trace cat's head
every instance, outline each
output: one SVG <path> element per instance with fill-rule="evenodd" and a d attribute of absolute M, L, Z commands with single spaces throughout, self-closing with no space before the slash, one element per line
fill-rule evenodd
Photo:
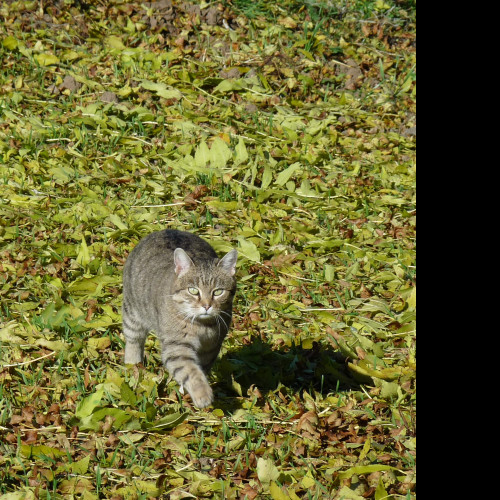
<path fill-rule="evenodd" d="M 195 263 L 183 249 L 177 248 L 174 253 L 175 272 L 176 276 L 175 292 L 172 298 L 177 306 L 179 314 L 183 320 L 191 322 L 195 320 L 203 322 L 215 322 L 219 319 L 224 321 L 227 325 L 230 315 L 232 303 L 236 289 L 236 281 L 235 277 L 238 252 L 234 249 L 221 259 L 207 260 Z"/>

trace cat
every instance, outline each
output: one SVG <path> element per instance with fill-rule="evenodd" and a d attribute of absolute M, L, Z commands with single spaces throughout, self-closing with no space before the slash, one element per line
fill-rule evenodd
<path fill-rule="evenodd" d="M 236 267 L 238 255 L 237 250 L 232 250 L 221 259 L 207 242 L 191 233 L 174 230 L 163 230 L 147 236 L 136 246 L 127 259 L 123 273 L 123 329 L 125 340 L 125 364 L 136 364 L 144 362 L 144 348 L 147 335 L 154 330 L 161 344 L 163 365 L 180 386 L 182 394 L 187 389 L 196 408 L 206 408 L 213 403 L 214 397 L 207 376 L 220 351 L 224 339 L 228 333 L 232 318 L 233 301 L 236 291 Z"/>

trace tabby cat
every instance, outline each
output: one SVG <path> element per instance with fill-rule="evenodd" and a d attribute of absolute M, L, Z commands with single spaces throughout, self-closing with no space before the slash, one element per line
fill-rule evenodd
<path fill-rule="evenodd" d="M 124 267 L 123 328 L 126 342 L 125 351 L 125 364 L 135 364 L 143 362 L 145 341 L 149 332 L 155 331 L 161 343 L 163 365 L 179 384 L 182 392 L 187 389 L 195 406 L 199 408 L 210 406 L 213 401 L 213 393 L 206 377 L 218 355 L 231 323 L 233 299 L 236 291 L 235 273 L 238 254 L 234 249 L 220 260 L 213 248 L 201 238 L 190 233 L 173 230 L 164 230 L 150 235 L 141 241 L 131 253 Z"/>

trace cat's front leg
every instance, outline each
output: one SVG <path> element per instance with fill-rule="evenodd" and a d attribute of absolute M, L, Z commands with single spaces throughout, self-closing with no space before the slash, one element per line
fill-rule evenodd
<path fill-rule="evenodd" d="M 201 409 L 209 407 L 213 403 L 214 399 L 213 392 L 203 371 L 197 367 L 197 371 L 190 369 L 189 378 L 180 383 L 185 388 L 191 397 L 193 402 L 194 406 Z"/>
<path fill-rule="evenodd" d="M 174 380 L 179 384 L 182 392 L 187 391 L 191 397 L 194 405 L 198 408 L 205 408 L 211 405 L 214 399 L 213 392 L 206 376 L 200 365 L 194 347 L 186 343 L 175 344 L 170 342 L 163 345 L 162 354 L 163 362 L 165 367 Z"/>

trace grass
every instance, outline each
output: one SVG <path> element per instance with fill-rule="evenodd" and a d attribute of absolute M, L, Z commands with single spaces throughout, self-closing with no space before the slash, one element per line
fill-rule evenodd
<path fill-rule="evenodd" d="M 237 1 L 197 6 L 173 1 L 173 13 L 166 8 L 122 2 L 58 0 L 42 3 L 21 0 L 2 2 L 0 17 L 0 498 L 186 498 L 271 499 L 416 498 L 416 396 L 415 119 L 416 109 L 415 2 L 344 1 L 270 3 Z M 166 227 L 190 230 L 208 239 L 220 254 L 236 246 L 240 252 L 235 321 L 212 377 L 217 402 L 207 411 L 196 411 L 162 369 L 156 338 L 148 339 L 146 367 L 128 370 L 124 367 L 121 328 L 121 274 L 125 258 L 142 236 Z"/>

